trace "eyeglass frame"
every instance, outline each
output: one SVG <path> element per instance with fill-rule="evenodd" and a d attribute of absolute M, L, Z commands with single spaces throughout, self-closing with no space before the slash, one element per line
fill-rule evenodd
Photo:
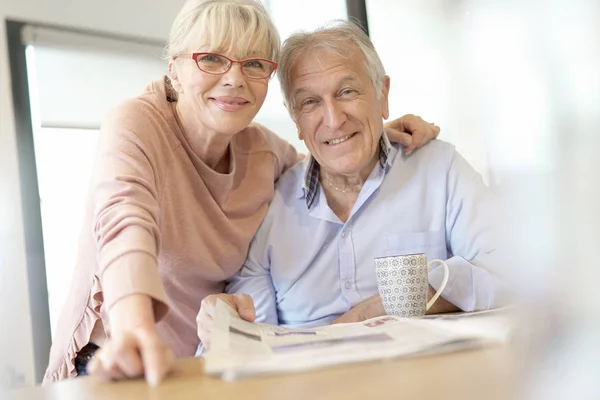
<path fill-rule="evenodd" d="M 191 58 L 195 63 L 198 69 L 203 72 L 213 75 L 223 75 L 227 73 L 235 63 L 240 64 L 240 69 L 243 75 L 249 79 L 257 80 L 262 79 L 271 79 L 278 67 L 278 63 L 267 59 L 261 58 L 249 58 L 242 60 L 234 60 L 223 55 L 218 53 L 206 52 L 195 52 L 193 53 L 185 53 L 174 55 L 172 59 L 175 60 L 178 58 Z M 209 72 L 204 70 L 199 66 L 197 58 L 203 55 L 212 55 L 221 57 L 229 61 L 230 63 L 228 67 L 225 71 L 216 73 L 217 72 Z M 252 77 L 248 76 L 243 70 L 243 63 L 252 60 L 264 61 L 272 65 L 273 69 L 269 75 L 265 77 L 260 78 Z"/>

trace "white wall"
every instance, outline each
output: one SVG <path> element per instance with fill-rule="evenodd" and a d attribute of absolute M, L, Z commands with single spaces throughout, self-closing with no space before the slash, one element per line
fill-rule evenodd
<path fill-rule="evenodd" d="M 34 384 L 34 363 L 32 349 L 32 338 L 27 281 L 27 270 L 20 194 L 18 165 L 13 114 L 10 75 L 4 20 L 10 19 L 43 23 L 162 40 L 166 38 L 172 21 L 184 0 L 102 0 L 3 0 L 0 4 L 0 85 L 0 384 L 10 378 L 9 374 L 15 374 L 13 380 L 23 379 L 24 384 Z M 7 367 L 14 372 L 7 373 Z"/>
<path fill-rule="evenodd" d="M 466 24 L 460 17 L 460 1 L 432 0 L 366 0 L 370 36 L 391 79 L 390 108 L 392 115 L 417 114 L 441 127 L 440 139 L 452 142 L 471 164 L 487 178 L 488 173 L 487 168 L 488 161 L 484 149 L 483 135 L 475 129 L 474 117 L 470 112 L 476 107 L 470 101 L 466 83 L 471 79 L 466 74 L 458 36 Z"/>

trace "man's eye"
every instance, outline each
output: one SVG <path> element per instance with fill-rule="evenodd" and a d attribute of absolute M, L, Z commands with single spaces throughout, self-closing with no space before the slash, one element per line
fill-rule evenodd
<path fill-rule="evenodd" d="M 301 110 L 304 111 L 309 111 L 315 108 L 317 104 L 317 100 L 313 99 L 307 99 L 303 101 L 302 101 L 300 105 Z"/>
<path fill-rule="evenodd" d="M 352 89 L 344 89 L 341 93 L 342 97 L 343 96 L 349 95 L 354 93 L 356 92 Z"/>

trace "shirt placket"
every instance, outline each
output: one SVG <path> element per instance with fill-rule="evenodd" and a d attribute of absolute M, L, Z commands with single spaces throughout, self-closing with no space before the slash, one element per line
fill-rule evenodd
<path fill-rule="evenodd" d="M 352 238 L 352 225 L 348 222 L 342 226 L 339 235 L 339 281 L 342 294 L 350 304 L 355 304 L 361 300 L 356 289 L 356 270 L 354 252 L 354 246 Z"/>

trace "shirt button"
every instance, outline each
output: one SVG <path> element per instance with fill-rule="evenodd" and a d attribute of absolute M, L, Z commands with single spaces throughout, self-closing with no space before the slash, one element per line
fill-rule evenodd
<path fill-rule="evenodd" d="M 352 285 L 352 283 L 348 281 L 345 283 L 345 288 L 347 289 L 351 289 Z"/>
<path fill-rule="evenodd" d="M 343 231 L 341 235 L 341 237 L 345 239 L 348 235 L 349 234 L 345 231 Z"/>

